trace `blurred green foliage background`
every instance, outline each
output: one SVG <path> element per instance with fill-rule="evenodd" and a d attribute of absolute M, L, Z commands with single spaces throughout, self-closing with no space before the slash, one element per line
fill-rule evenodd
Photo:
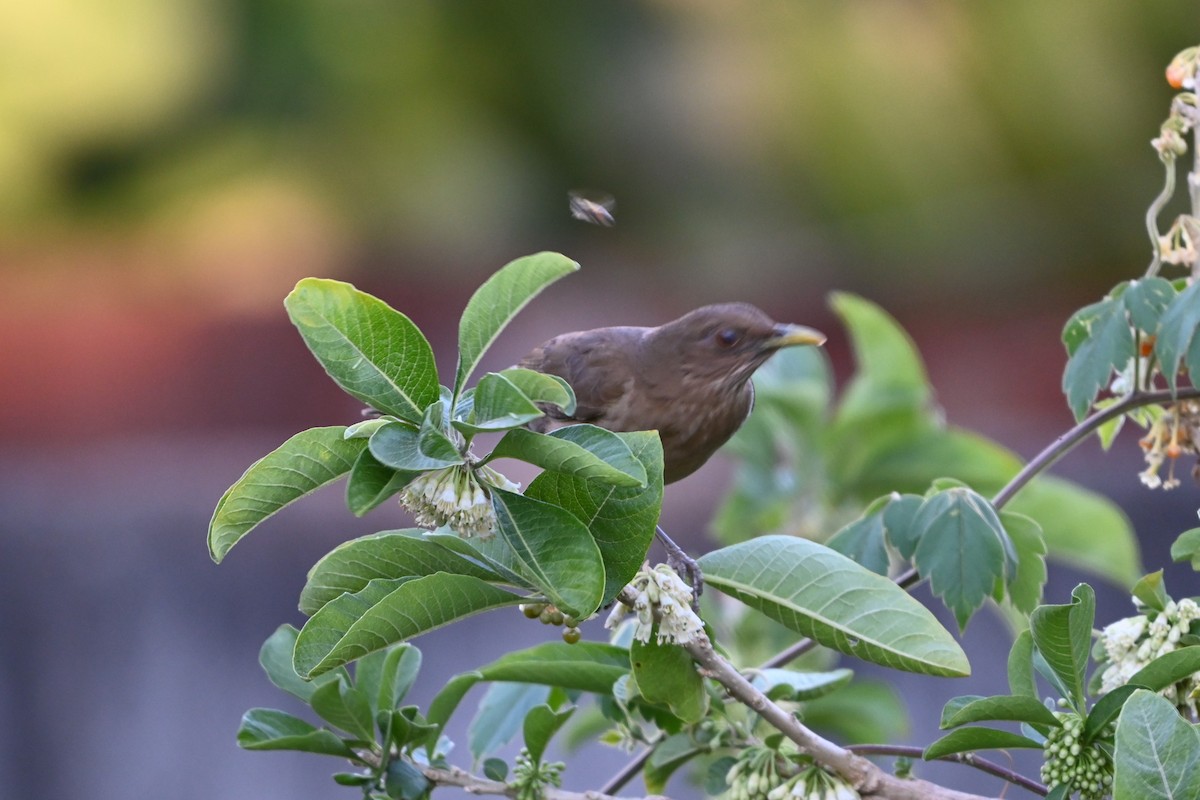
<path fill-rule="evenodd" d="M 1150 143 L 1173 95 L 1162 74 L 1175 52 L 1200 40 L 1196 2 L 988 0 L 543 2 L 474 0 L 0 0 L 0 606 L 0 686 L 1 795 L 175 796 L 330 797 L 327 764 L 241 753 L 232 746 L 237 717 L 247 706 L 277 703 L 253 662 L 259 643 L 282 621 L 300 622 L 293 605 L 305 568 L 342 538 L 404 523 L 395 510 L 349 521 L 336 490 L 319 495 L 216 571 L 205 556 L 203 531 L 214 501 L 251 461 L 300 428 L 355 420 L 358 412 L 314 364 L 283 314 L 282 297 L 304 275 L 349 279 L 406 312 L 430 335 L 444 371 L 451 369 L 456 316 L 475 285 L 514 256 L 554 248 L 585 267 L 531 306 L 497 344 L 487 369 L 506 366 L 539 341 L 563 330 L 607 324 L 656 324 L 707 301 L 748 299 L 782 319 L 823 327 L 836 374 L 850 371 L 846 338 L 823 303 L 831 289 L 855 291 L 885 306 L 913 333 L 950 420 L 986 432 L 1028 457 L 1071 422 L 1058 386 L 1065 355 L 1056 337 L 1072 310 L 1144 270 L 1150 252 L 1141 217 L 1162 181 Z M 1129 438 L 1103 460 L 1092 443 L 1062 471 L 1122 500 L 1146 539 L 1146 563 L 1161 561 L 1172 535 L 1194 521 L 1195 487 L 1151 498 L 1138 485 L 1139 453 Z M 716 465 L 668 492 L 664 524 L 686 542 L 702 534 L 729 474 Z M 480 664 L 514 644 L 510 627 L 487 621 L 421 642 L 430 676 L 459 671 L 464 634 Z M 569 218 L 566 192 L 583 186 L 616 196 L 616 228 L 598 228 Z M 937 694 L 1004 691 L 981 670 L 978 685 L 900 685 L 933 713 Z M 968 631 L 968 650 L 1005 641 L 983 620 Z M 592 765 L 601 782 L 622 760 L 614 753 Z M 1120 595 L 1101 616 L 1127 613 Z M 590 784 L 582 771 L 568 777 L 574 789 Z"/>

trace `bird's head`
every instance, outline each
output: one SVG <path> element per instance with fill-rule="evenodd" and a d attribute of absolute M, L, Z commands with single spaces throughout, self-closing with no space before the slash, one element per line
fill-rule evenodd
<path fill-rule="evenodd" d="M 764 361 L 781 348 L 798 345 L 820 346 L 826 339 L 823 333 L 805 326 L 777 323 L 755 306 L 745 303 L 725 303 L 701 307 L 673 321 L 653 330 L 651 346 L 661 358 L 670 358 L 693 378 L 708 378 L 731 387 L 743 384 Z"/>

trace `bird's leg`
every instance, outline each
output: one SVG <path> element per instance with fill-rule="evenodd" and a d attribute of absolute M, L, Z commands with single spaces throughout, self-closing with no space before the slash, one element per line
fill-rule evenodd
<path fill-rule="evenodd" d="M 656 534 L 662 543 L 667 552 L 667 563 L 676 573 L 686 577 L 693 590 L 692 607 L 697 610 L 698 599 L 703 590 L 703 575 L 698 563 L 667 535 L 661 526 L 656 526 Z"/>

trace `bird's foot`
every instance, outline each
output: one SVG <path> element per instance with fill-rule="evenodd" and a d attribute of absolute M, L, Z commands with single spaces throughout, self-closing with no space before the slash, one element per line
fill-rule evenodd
<path fill-rule="evenodd" d="M 698 611 L 698 600 L 703 590 L 703 575 L 698 563 L 667 535 L 661 526 L 656 526 L 656 533 L 667 552 L 667 563 L 676 573 L 685 578 L 692 588 L 692 609 Z"/>

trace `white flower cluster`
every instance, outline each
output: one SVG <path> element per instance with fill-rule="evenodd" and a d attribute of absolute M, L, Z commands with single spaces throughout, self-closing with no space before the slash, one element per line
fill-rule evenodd
<path fill-rule="evenodd" d="M 841 778 L 814 765 L 804 770 L 768 792 L 766 800 L 859 800 L 860 794 Z"/>
<path fill-rule="evenodd" d="M 638 594 L 632 609 L 621 602 L 616 603 L 605 624 L 607 629 L 614 629 L 631 610 L 636 614 L 638 623 L 633 637 L 639 641 L 649 642 L 654 628 L 653 608 L 657 607 L 660 615 L 657 637 L 659 643 L 685 644 L 694 640 L 703 633 L 703 622 L 692 609 L 692 589 L 667 565 L 661 564 L 652 569 L 644 565 L 628 586 Z"/>
<path fill-rule="evenodd" d="M 521 487 L 487 466 L 473 467 L 457 465 L 449 467 L 422 473 L 405 487 L 400 497 L 400 503 L 413 513 L 417 525 L 432 529 L 447 525 L 464 538 L 490 535 L 495 531 L 496 521 L 487 486 L 515 492 Z"/>
<path fill-rule="evenodd" d="M 861 795 L 842 779 L 811 763 L 789 778 L 781 778 L 779 771 L 779 761 L 788 757 L 769 747 L 747 747 L 726 774 L 729 800 L 859 800 Z"/>
<path fill-rule="evenodd" d="M 1108 665 L 1101 674 L 1101 693 L 1107 693 L 1127 683 L 1131 677 L 1156 658 L 1178 649 L 1181 637 L 1189 633 L 1193 622 L 1200 619 L 1200 605 L 1189 597 L 1176 602 L 1171 601 L 1151 619 L 1143 614 L 1118 620 L 1103 629 L 1100 638 Z M 1160 693 L 1179 708 L 1194 716 L 1197 711 L 1197 697 L 1200 693 L 1200 673 L 1196 673 L 1186 680 L 1165 689 Z"/>

